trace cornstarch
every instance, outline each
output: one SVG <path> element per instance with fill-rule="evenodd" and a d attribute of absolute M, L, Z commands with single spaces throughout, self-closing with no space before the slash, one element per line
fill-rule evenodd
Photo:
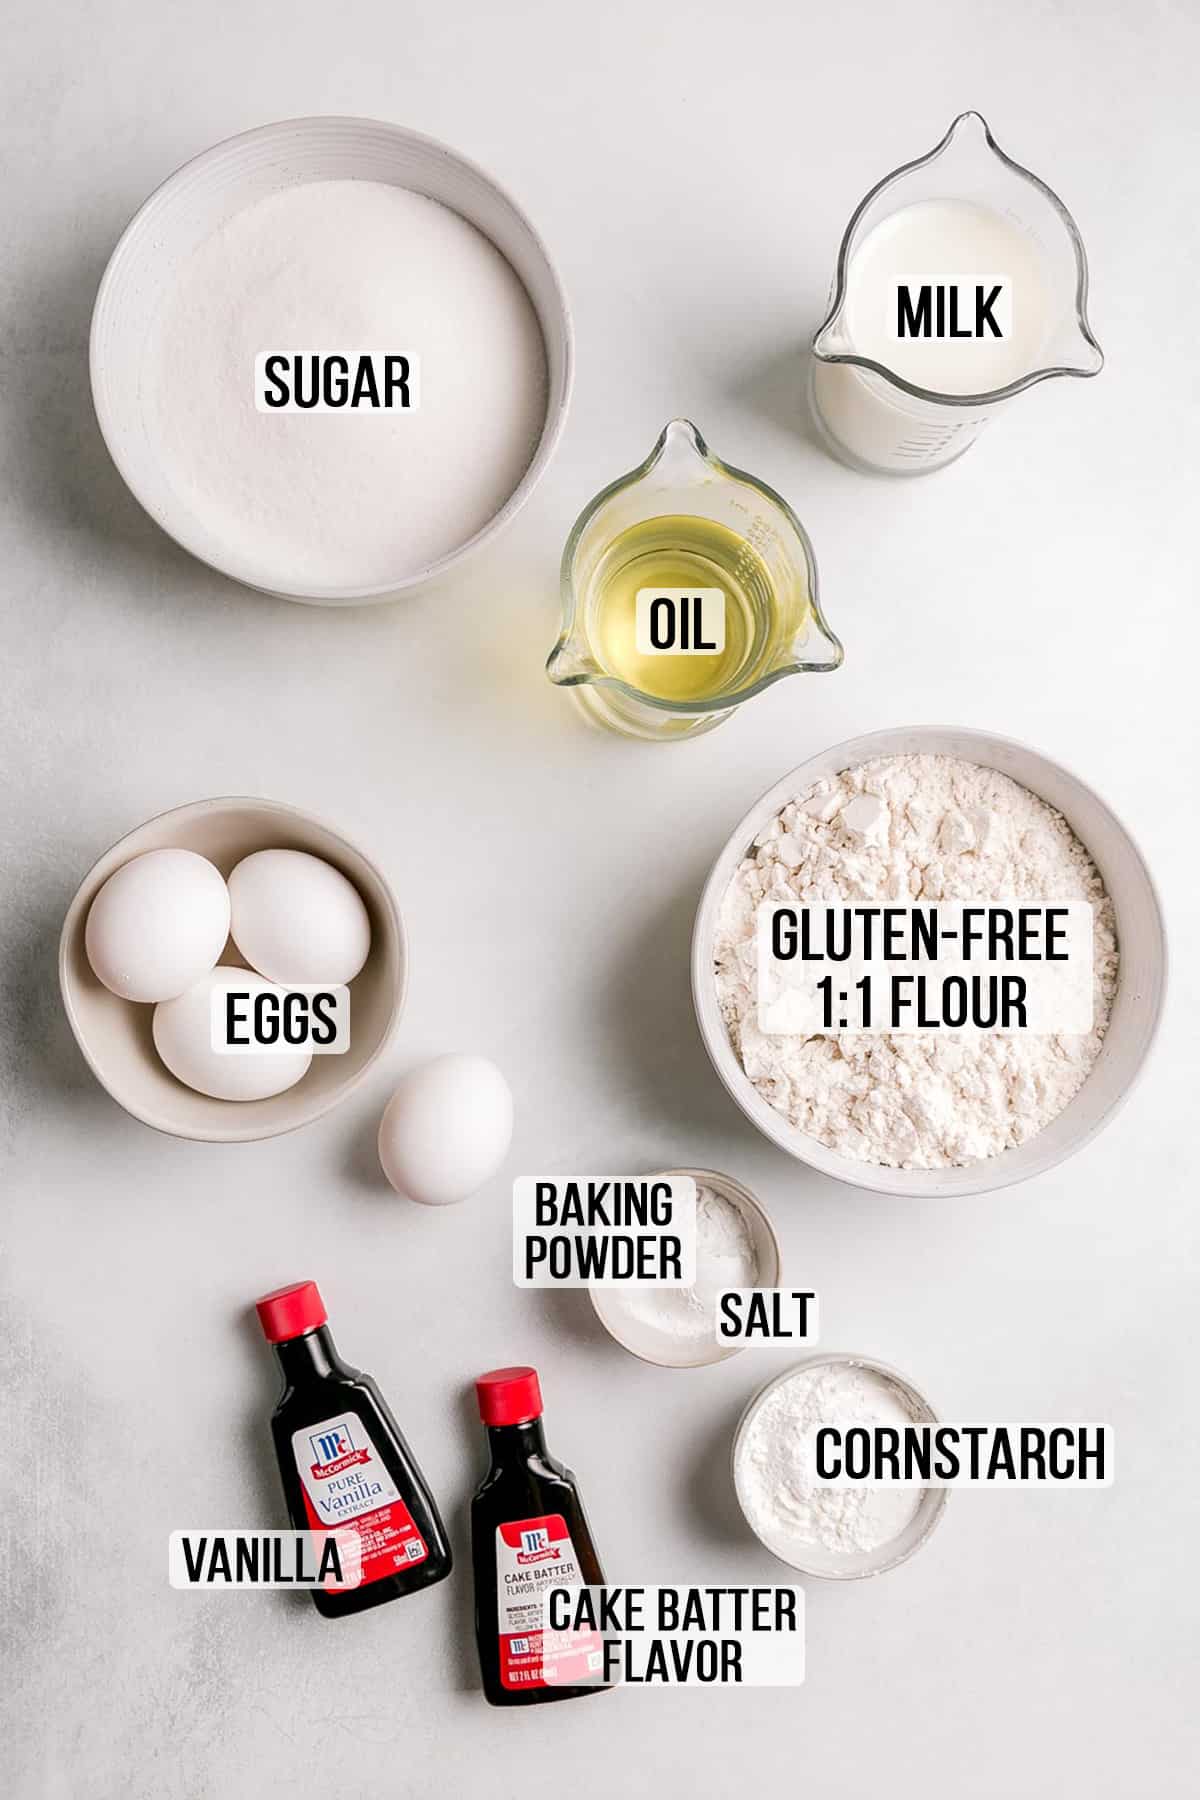
<path fill-rule="evenodd" d="M 878 1372 L 848 1362 L 799 1368 L 766 1395 L 738 1442 L 736 1477 L 739 1495 L 748 1520 L 762 1539 L 788 1561 L 787 1552 L 816 1546 L 846 1555 L 875 1550 L 898 1536 L 916 1515 L 924 1489 L 899 1486 L 819 1487 L 810 1433 L 819 1425 L 908 1427 L 914 1421 L 898 1389 Z"/>

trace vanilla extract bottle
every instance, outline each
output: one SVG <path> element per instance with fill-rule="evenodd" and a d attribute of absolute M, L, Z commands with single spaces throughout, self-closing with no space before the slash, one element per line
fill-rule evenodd
<path fill-rule="evenodd" d="M 601 1586 L 604 1578 L 573 1473 L 548 1452 L 542 1424 L 542 1399 L 537 1371 L 525 1366 L 494 1370 L 475 1383 L 480 1415 L 487 1432 L 490 1466 L 472 1501 L 471 1518 L 475 1587 L 475 1625 L 485 1698 L 494 1706 L 522 1706 L 578 1697 L 604 1689 L 597 1675 L 603 1660 L 601 1637 L 594 1630 L 558 1634 L 551 1649 L 543 1646 L 542 1605 L 545 1592 L 556 1586 Z"/>
<path fill-rule="evenodd" d="M 359 1612 L 435 1584 L 451 1574 L 452 1560 L 450 1545 L 433 1496 L 373 1378 L 342 1362 L 327 1327 L 327 1315 L 315 1282 L 305 1281 L 273 1291 L 255 1303 L 265 1337 L 274 1346 L 285 1386 L 270 1423 L 291 1523 L 296 1530 L 354 1530 L 361 1541 L 361 1581 L 353 1588 L 309 1589 L 317 1610 L 329 1619 Z"/>

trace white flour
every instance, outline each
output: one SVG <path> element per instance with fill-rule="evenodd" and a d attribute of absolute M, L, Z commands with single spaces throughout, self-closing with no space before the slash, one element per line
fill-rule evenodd
<path fill-rule="evenodd" d="M 545 416 L 545 350 L 535 314 L 521 281 L 490 241 L 459 215 L 429 198 L 381 183 L 343 180 L 288 187 L 242 210 L 200 245 L 182 268 L 151 343 L 144 377 L 149 427 L 174 486 L 200 520 L 258 570 L 264 583 L 370 587 L 419 570 L 472 538 L 506 502 L 531 461 Z M 411 412 L 271 415 L 255 410 L 253 361 L 260 352 L 319 354 L 393 353 L 419 359 L 420 401 Z"/>
<path fill-rule="evenodd" d="M 756 1286 L 760 1274 L 753 1238 L 742 1213 L 733 1201 L 701 1184 L 697 1190 L 696 1216 L 697 1238 L 697 1280 L 688 1288 L 631 1288 L 613 1297 L 628 1316 L 654 1328 L 678 1344 L 714 1341 L 716 1298 L 721 1289 Z"/>
<path fill-rule="evenodd" d="M 844 1555 L 873 1550 L 896 1538 L 915 1515 L 924 1490 L 900 1486 L 824 1488 L 817 1486 L 809 1433 L 818 1425 L 883 1425 L 901 1428 L 914 1422 L 899 1390 L 878 1373 L 847 1362 L 800 1368 L 767 1394 L 739 1440 L 736 1471 L 738 1497 L 754 1530 L 779 1554 L 815 1546 Z"/>
<path fill-rule="evenodd" d="M 1062 1111 L 1083 1083 L 1101 1048 L 1116 988 L 1118 960 L 1113 911 L 1094 862 L 1061 815 L 1032 793 L 996 771 L 947 756 L 903 755 L 872 760 L 816 785 L 769 824 L 737 871 L 723 899 L 715 941 L 715 981 L 724 1019 L 744 1069 L 762 1096 L 797 1128 L 839 1152 L 865 1162 L 905 1168 L 941 1168 L 975 1163 L 1029 1139 Z M 1086 1037 L 998 1034 L 765 1036 L 757 1026 L 755 912 L 762 900 L 825 902 L 989 901 L 1008 897 L 1040 902 L 1086 900 L 1094 906 L 1094 1029 Z"/>

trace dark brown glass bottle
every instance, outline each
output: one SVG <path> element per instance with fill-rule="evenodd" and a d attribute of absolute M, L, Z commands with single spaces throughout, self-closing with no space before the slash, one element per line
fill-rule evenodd
<path fill-rule="evenodd" d="M 542 1654 L 541 1601 L 546 1588 L 556 1585 L 603 1585 L 604 1578 L 573 1474 L 548 1453 L 541 1421 L 542 1402 L 536 1370 L 518 1366 L 487 1373 L 475 1383 L 480 1413 L 487 1430 L 491 1467 L 473 1498 L 471 1515 L 475 1589 L 475 1625 L 485 1697 L 494 1706 L 522 1706 L 578 1697 L 603 1690 L 599 1682 L 580 1683 L 599 1666 L 600 1639 L 593 1633 L 577 1633 L 557 1649 L 549 1682 Z"/>
<path fill-rule="evenodd" d="M 265 1336 L 274 1345 L 286 1386 L 270 1422 L 291 1522 L 295 1530 L 346 1528 L 356 1530 L 362 1543 L 361 1585 L 343 1590 L 309 1589 L 318 1612 L 330 1618 L 356 1613 L 439 1582 L 451 1573 L 452 1553 L 436 1504 L 423 1476 L 373 1379 L 341 1361 L 327 1328 L 325 1310 L 315 1283 L 304 1282 L 274 1291 L 256 1303 Z"/>

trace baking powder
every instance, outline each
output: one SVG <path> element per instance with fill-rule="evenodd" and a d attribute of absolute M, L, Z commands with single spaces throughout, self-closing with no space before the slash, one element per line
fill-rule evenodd
<path fill-rule="evenodd" d="M 724 1289 L 756 1286 L 759 1276 L 758 1259 L 750 1229 L 736 1202 L 706 1186 L 698 1184 L 696 1203 L 696 1282 L 687 1288 L 633 1288 L 612 1294 L 615 1305 L 632 1319 L 651 1327 L 679 1345 L 714 1341 L 716 1296 Z"/>

